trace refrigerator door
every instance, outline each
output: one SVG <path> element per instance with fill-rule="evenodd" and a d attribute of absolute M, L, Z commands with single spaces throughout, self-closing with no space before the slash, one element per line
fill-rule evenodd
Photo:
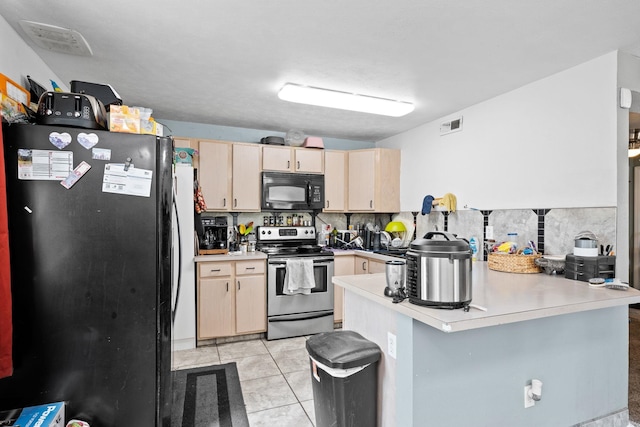
<path fill-rule="evenodd" d="M 12 124 L 3 128 L 6 169 L 12 287 L 14 340 L 14 376 L 0 380 L 0 410 L 59 401 L 67 401 L 67 418 L 84 418 L 93 426 L 169 426 L 171 397 L 170 349 L 171 329 L 171 179 L 172 143 L 170 139 L 72 128 Z M 137 171 L 151 171 L 151 181 L 136 182 L 120 177 L 122 183 L 104 169 L 106 164 L 127 164 Z M 48 179 L 68 167 L 65 162 L 77 167 L 84 161 L 91 168 L 71 185 L 63 186 L 60 179 Z M 40 151 L 19 153 L 19 149 Z"/>

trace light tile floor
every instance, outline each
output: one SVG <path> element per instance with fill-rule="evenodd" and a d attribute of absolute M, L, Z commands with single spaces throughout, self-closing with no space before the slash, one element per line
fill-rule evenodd
<path fill-rule="evenodd" d="M 306 336 L 270 341 L 259 339 L 206 346 L 190 350 L 174 351 L 173 369 L 183 369 L 232 362 L 236 363 L 250 426 L 310 427 L 315 425 L 314 405 L 308 354 L 305 346 Z"/>

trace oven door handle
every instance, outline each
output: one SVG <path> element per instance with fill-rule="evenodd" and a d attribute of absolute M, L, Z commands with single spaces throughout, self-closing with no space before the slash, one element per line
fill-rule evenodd
<path fill-rule="evenodd" d="M 313 260 L 314 265 L 328 265 L 332 263 L 333 261 L 334 260 L 329 261 L 319 260 Z M 286 261 L 268 261 L 268 264 L 271 265 L 286 265 Z"/>
<path fill-rule="evenodd" d="M 298 321 L 315 319 L 329 316 L 333 316 L 334 312 L 332 310 L 327 312 L 316 313 L 309 315 L 303 315 L 300 317 L 285 316 L 281 317 L 269 318 L 267 322 L 283 322 Z"/>

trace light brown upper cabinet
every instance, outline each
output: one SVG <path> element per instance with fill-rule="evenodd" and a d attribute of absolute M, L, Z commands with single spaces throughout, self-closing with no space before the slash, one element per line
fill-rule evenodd
<path fill-rule="evenodd" d="M 261 178 L 260 174 L 261 156 L 261 148 L 258 144 L 244 143 L 233 143 L 224 141 L 206 140 L 199 140 L 199 180 L 207 207 L 207 211 L 260 211 L 260 196 Z"/>
<path fill-rule="evenodd" d="M 232 189 L 233 193 L 232 210 L 245 212 L 250 211 L 260 211 L 261 189 L 261 172 L 260 168 L 261 160 L 261 147 L 256 144 L 251 144 L 233 143 Z"/>
<path fill-rule="evenodd" d="M 232 166 L 233 144 L 223 141 L 199 140 L 199 167 L 198 172 L 199 182 L 208 211 L 227 211 L 231 210 L 232 204 Z"/>
<path fill-rule="evenodd" d="M 325 206 L 323 211 L 328 212 L 342 212 L 346 210 L 347 182 L 348 182 L 347 169 L 347 151 L 342 151 L 325 150 L 324 154 L 325 158 Z"/>
<path fill-rule="evenodd" d="M 348 151 L 348 203 L 347 210 L 354 212 L 398 212 L 400 208 L 399 190 L 400 186 L 400 150 L 381 148 L 368 149 Z"/>
<path fill-rule="evenodd" d="M 324 150 L 320 149 L 282 146 L 262 146 L 262 170 L 298 173 L 311 173 L 320 174 L 324 173 Z"/>

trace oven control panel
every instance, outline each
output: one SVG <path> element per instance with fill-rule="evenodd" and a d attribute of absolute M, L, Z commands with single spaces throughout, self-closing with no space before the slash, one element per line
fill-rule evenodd
<path fill-rule="evenodd" d="M 292 227 L 258 226 L 256 235 L 258 241 L 274 240 L 278 241 L 285 240 L 300 240 L 315 239 L 316 235 L 315 228 L 311 226 Z"/>

